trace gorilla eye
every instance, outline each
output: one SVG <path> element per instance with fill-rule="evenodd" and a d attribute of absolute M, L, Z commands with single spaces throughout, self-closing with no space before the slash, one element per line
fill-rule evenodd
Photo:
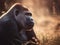
<path fill-rule="evenodd" d="M 33 16 L 32 15 L 31 13 L 25 13 L 25 15 L 29 16 Z"/>

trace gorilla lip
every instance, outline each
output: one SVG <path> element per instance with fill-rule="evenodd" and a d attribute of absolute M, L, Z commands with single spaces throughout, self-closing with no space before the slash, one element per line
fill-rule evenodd
<path fill-rule="evenodd" d="M 31 29 L 34 25 L 34 23 L 32 22 L 28 24 L 26 24 L 26 28 Z"/>

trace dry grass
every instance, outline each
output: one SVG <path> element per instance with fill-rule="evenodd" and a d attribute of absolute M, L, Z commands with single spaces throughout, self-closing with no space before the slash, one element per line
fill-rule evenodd
<path fill-rule="evenodd" d="M 36 35 L 40 41 L 40 45 L 60 45 L 60 26 L 57 25 L 60 25 L 60 16 L 55 15 L 57 14 L 51 15 L 47 7 L 45 7 L 45 3 L 38 2 L 40 1 L 38 0 L 27 0 L 29 1 L 26 0 L 25 1 L 24 0 L 22 4 L 28 8 L 29 8 L 33 15 L 34 20 L 35 24 L 34 29 Z M 42 1 L 43 0 L 41 0 L 41 1 Z M 55 13 L 55 12 L 54 11 L 54 13 Z"/>

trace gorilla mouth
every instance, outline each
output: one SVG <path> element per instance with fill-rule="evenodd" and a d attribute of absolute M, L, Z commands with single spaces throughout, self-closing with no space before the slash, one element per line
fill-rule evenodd
<path fill-rule="evenodd" d="M 29 22 L 31 23 L 26 23 L 26 29 L 30 29 L 33 28 L 34 24 L 33 22 Z"/>

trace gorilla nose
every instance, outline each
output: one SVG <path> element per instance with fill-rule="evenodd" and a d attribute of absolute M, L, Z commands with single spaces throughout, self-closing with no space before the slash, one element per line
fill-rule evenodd
<path fill-rule="evenodd" d="M 33 28 L 34 24 L 34 20 L 33 19 L 28 17 L 27 19 L 26 17 L 26 28 L 30 28 L 28 29 Z"/>

